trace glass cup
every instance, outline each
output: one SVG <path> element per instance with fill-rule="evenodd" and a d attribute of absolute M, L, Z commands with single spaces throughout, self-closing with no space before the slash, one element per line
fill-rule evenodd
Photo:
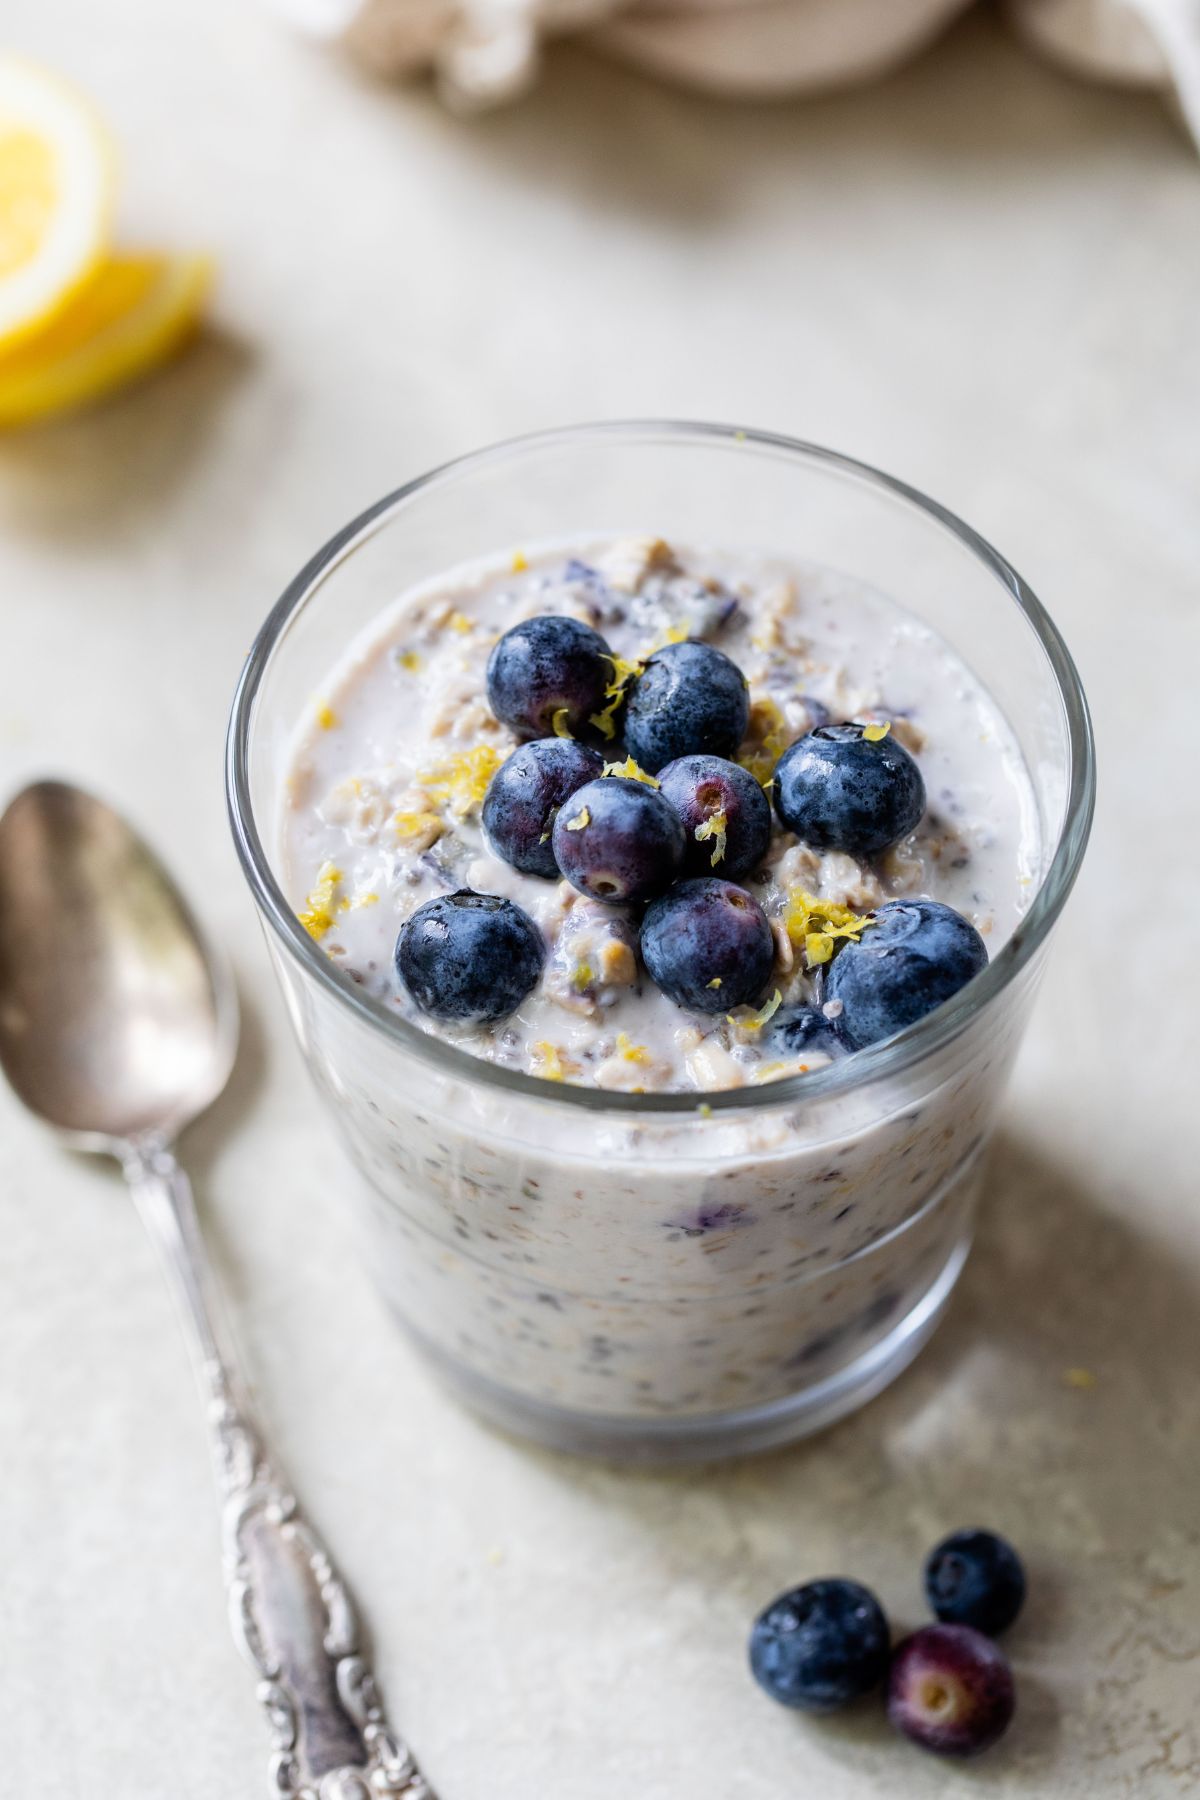
<path fill-rule="evenodd" d="M 396 1318 L 455 1392 L 494 1423 L 554 1447 L 634 1460 L 701 1458 L 773 1446 L 822 1427 L 877 1393 L 909 1363 L 936 1326 L 967 1255 L 983 1154 L 1059 913 L 1079 869 L 1090 826 L 1095 774 L 1088 715 L 1076 672 L 1056 628 L 1016 572 L 966 524 L 904 484 L 839 454 L 779 436 L 710 425 L 641 422 L 594 425 L 530 436 L 470 455 L 407 484 L 342 529 L 290 584 L 255 641 L 237 689 L 228 742 L 228 795 L 234 835 L 305 1059 L 361 1178 L 347 1181 L 371 1271 Z M 1031 778 L 1040 837 L 1036 889 L 1019 928 L 970 987 L 907 1032 L 817 1071 L 761 1087 L 717 1092 L 631 1095 L 549 1082 L 476 1059 L 386 1009 L 345 978 L 298 923 L 280 884 L 280 800 L 296 730 L 350 642 L 401 594 L 461 563 L 554 539 L 633 535 L 818 562 L 882 590 L 936 630 L 983 679 L 1017 737 Z"/>

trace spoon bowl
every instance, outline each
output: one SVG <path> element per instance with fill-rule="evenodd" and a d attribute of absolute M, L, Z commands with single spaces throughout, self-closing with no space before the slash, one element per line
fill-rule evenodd
<path fill-rule="evenodd" d="M 236 992 L 224 961 L 215 956 L 163 866 L 123 818 L 103 802 L 62 781 L 41 781 L 21 791 L 0 819 L 0 1065 L 24 1104 L 81 1147 L 101 1150 L 159 1135 L 169 1141 L 216 1098 L 231 1071 L 237 1032 Z"/>

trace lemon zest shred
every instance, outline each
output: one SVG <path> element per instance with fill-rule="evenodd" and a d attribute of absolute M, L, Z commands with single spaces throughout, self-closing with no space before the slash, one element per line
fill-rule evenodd
<path fill-rule="evenodd" d="M 421 659 L 417 651 L 409 650 L 400 653 L 397 660 L 400 667 L 409 672 L 417 672 L 421 666 Z"/>
<path fill-rule="evenodd" d="M 331 706 L 327 703 L 322 703 L 319 707 L 317 713 L 317 724 L 321 730 L 330 730 L 336 728 L 339 722 L 336 714 Z"/>
<path fill-rule="evenodd" d="M 715 841 L 710 861 L 712 867 L 716 867 L 725 857 L 727 844 L 727 811 L 723 808 L 714 812 L 700 825 L 695 828 L 693 836 L 697 842 L 704 842 L 710 839 Z"/>
<path fill-rule="evenodd" d="M 575 970 L 572 976 L 572 985 L 577 992 L 584 993 L 594 980 L 594 971 L 588 963 L 582 961 Z"/>
<path fill-rule="evenodd" d="M 569 709 L 564 706 L 554 710 L 552 714 L 552 728 L 555 735 L 560 738 L 571 740 L 573 735 L 568 726 Z"/>
<path fill-rule="evenodd" d="M 565 830 L 573 831 L 581 831 L 591 822 L 590 812 L 586 804 L 576 817 L 566 822 Z"/>
<path fill-rule="evenodd" d="M 418 776 L 419 783 L 436 797 L 446 803 L 457 818 L 464 819 L 481 806 L 491 780 L 503 759 L 499 751 L 492 745 L 481 744 L 472 749 L 456 753 Z"/>
<path fill-rule="evenodd" d="M 617 1051 L 627 1061 L 637 1064 L 648 1064 L 652 1060 L 649 1052 L 646 1047 L 633 1043 L 626 1032 L 622 1031 L 618 1034 L 616 1042 Z"/>
<path fill-rule="evenodd" d="M 301 925 L 315 941 L 320 941 L 332 926 L 334 919 L 336 890 L 343 878 L 342 871 L 330 861 L 326 861 L 319 868 L 315 884 L 298 916 Z"/>
<path fill-rule="evenodd" d="M 722 978 L 715 977 L 706 984 L 709 989 L 718 990 L 722 987 Z"/>
<path fill-rule="evenodd" d="M 710 1119 L 713 1115 L 713 1109 L 710 1103 L 706 1102 L 701 1102 L 698 1107 L 699 1116 L 703 1119 Z"/>
<path fill-rule="evenodd" d="M 460 634 L 470 633 L 474 628 L 473 622 L 458 609 L 454 609 L 446 618 L 445 623 L 449 628 Z"/>
<path fill-rule="evenodd" d="M 612 762 L 603 764 L 602 777 L 617 777 L 641 782 L 657 790 L 661 784 L 657 779 L 639 766 L 632 756 L 628 756 L 624 762 Z"/>
<path fill-rule="evenodd" d="M 393 824 L 398 837 L 402 840 L 419 836 L 431 827 L 436 827 L 440 835 L 442 828 L 442 821 L 434 812 L 423 811 L 399 811 L 394 815 Z"/>
<path fill-rule="evenodd" d="M 517 574 L 525 572 L 529 566 L 527 558 L 522 551 L 518 550 L 513 553 L 511 561 L 511 572 Z"/>
<path fill-rule="evenodd" d="M 640 661 L 632 661 L 605 651 L 604 656 L 613 666 L 613 677 L 604 690 L 604 696 L 608 703 L 599 713 L 591 715 L 589 721 L 610 742 L 615 734 L 615 715 L 623 701 L 629 681 L 641 673 L 643 665 Z"/>
<path fill-rule="evenodd" d="M 567 1078 L 567 1072 L 557 1046 L 548 1041 L 539 1041 L 532 1045 L 532 1050 L 540 1066 L 535 1071 L 541 1078 L 563 1083 Z"/>
<path fill-rule="evenodd" d="M 769 1082 L 784 1074 L 794 1072 L 806 1072 L 805 1064 L 794 1070 L 787 1062 L 780 1060 L 761 1064 L 753 1071 L 752 1080 L 756 1083 Z"/>
<path fill-rule="evenodd" d="M 761 1031 L 778 1010 L 782 1003 L 782 993 L 777 987 L 771 998 L 757 1011 L 737 1019 L 729 1015 L 731 1023 L 740 1024 L 743 1029 L 755 1032 Z"/>
<path fill-rule="evenodd" d="M 354 898 L 355 899 L 347 904 L 354 909 L 362 909 L 378 903 L 380 898 L 379 894 L 374 891 L 369 891 Z"/>
<path fill-rule="evenodd" d="M 868 723 L 864 728 L 863 736 L 866 741 L 873 743 L 880 742 L 887 737 L 891 730 L 891 720 Z"/>
<path fill-rule="evenodd" d="M 803 948 L 809 967 L 827 963 L 833 956 L 836 940 L 846 939 L 858 942 L 864 929 L 875 923 L 873 916 L 856 914 L 849 908 L 834 902 L 818 898 L 798 886 L 788 888 L 787 904 L 783 917 L 784 926 L 792 945 Z"/>
<path fill-rule="evenodd" d="M 686 625 L 677 624 L 667 628 L 663 634 L 644 654 L 643 660 L 646 660 L 660 650 L 675 644 L 687 641 L 689 637 L 689 631 Z"/>
<path fill-rule="evenodd" d="M 779 705 L 772 699 L 764 696 L 751 701 L 748 729 L 748 735 L 758 740 L 757 746 L 744 752 L 736 758 L 739 765 L 747 769 L 764 788 L 769 788 L 773 780 L 775 766 L 789 742 L 787 721 Z"/>

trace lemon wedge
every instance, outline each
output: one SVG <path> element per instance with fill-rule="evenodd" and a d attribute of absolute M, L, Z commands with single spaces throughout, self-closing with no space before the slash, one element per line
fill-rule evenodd
<path fill-rule="evenodd" d="M 212 283 L 214 266 L 207 255 L 143 255 L 111 256 L 69 304 L 38 335 L 0 357 L 0 427 L 29 423 L 97 398 L 167 359 L 194 329 Z"/>
<path fill-rule="evenodd" d="M 115 156 L 108 133 L 86 100 L 56 77 L 14 55 L 0 54 L 0 352 L 48 324 L 92 275 L 106 247 L 115 183 Z"/>

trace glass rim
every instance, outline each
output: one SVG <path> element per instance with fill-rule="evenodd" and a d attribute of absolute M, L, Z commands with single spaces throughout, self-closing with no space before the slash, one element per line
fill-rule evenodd
<path fill-rule="evenodd" d="M 631 419 L 580 424 L 518 435 L 445 462 L 399 486 L 352 519 L 305 564 L 272 607 L 251 646 L 237 683 L 226 739 L 226 800 L 238 858 L 258 908 L 283 950 L 341 1007 L 418 1059 L 459 1080 L 550 1103 L 615 1115 L 751 1111 L 816 1103 L 902 1072 L 949 1044 L 1030 963 L 1053 928 L 1077 876 L 1090 831 L 1095 799 L 1095 754 L 1090 715 L 1075 664 L 1058 629 L 1031 588 L 997 550 L 962 519 L 906 482 L 848 455 L 791 436 L 725 424 L 664 419 Z M 1061 829 L 1046 871 L 1013 934 L 978 975 L 948 1002 L 902 1032 L 819 1069 L 753 1087 L 637 1094 L 556 1082 L 488 1061 L 422 1029 L 356 987 L 306 932 L 275 879 L 255 817 L 248 766 L 258 696 L 276 650 L 292 622 L 331 573 L 417 496 L 489 465 L 524 454 L 625 437 L 634 441 L 749 448 L 782 460 L 797 460 L 844 476 L 912 507 L 957 540 L 992 574 L 1023 613 L 1049 665 L 1066 718 L 1069 754 L 1068 789 Z"/>

